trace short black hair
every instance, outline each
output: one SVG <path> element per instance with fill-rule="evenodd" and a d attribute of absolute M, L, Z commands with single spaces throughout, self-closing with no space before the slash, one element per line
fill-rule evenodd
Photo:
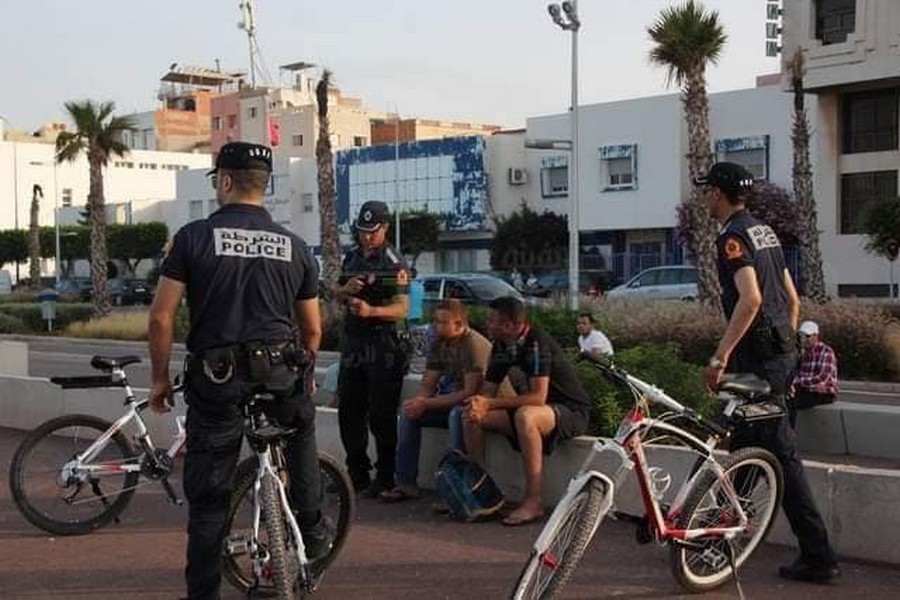
<path fill-rule="evenodd" d="M 496 298 L 490 302 L 489 307 L 499 315 L 517 324 L 523 323 L 527 321 L 527 314 L 524 303 L 520 300 L 512 296 L 505 296 Z"/>
<path fill-rule="evenodd" d="M 586 312 L 584 313 L 579 314 L 579 318 L 584 318 L 588 319 L 590 323 L 595 324 L 596 322 L 592 314 Z"/>

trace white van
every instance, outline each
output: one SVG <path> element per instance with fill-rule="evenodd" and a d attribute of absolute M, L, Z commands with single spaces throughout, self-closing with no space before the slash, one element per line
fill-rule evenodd
<path fill-rule="evenodd" d="M 12 293 L 12 285 L 10 272 L 4 269 L 0 271 L 0 295 L 4 295 Z"/>

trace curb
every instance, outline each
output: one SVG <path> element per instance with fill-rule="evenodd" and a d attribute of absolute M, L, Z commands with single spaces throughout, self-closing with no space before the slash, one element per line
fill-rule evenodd
<path fill-rule="evenodd" d="M 891 394 L 896 394 L 900 395 L 900 383 L 892 382 L 858 381 L 844 380 L 838 380 L 838 389 L 842 391 L 860 391 L 877 392 Z"/>

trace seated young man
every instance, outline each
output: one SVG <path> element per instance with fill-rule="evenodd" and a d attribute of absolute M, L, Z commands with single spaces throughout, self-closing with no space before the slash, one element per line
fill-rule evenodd
<path fill-rule="evenodd" d="M 418 496 L 417 480 L 422 427 L 450 428 L 451 447 L 463 449 L 460 411 L 452 411 L 465 399 L 477 393 L 482 383 L 491 347 L 487 339 L 469 326 L 466 306 L 458 300 L 442 301 L 434 310 L 432 316 L 435 338 L 429 347 L 425 371 L 417 394 L 403 403 L 400 420 L 396 456 L 396 487 L 381 493 L 380 498 L 387 502 L 395 502 Z"/>
<path fill-rule="evenodd" d="M 588 423 L 591 402 L 576 373 L 574 366 L 565 356 L 558 343 L 548 334 L 529 325 L 524 305 L 515 298 L 505 297 L 493 300 L 488 321 L 488 332 L 494 343 L 481 393 L 468 399 L 463 420 L 464 439 L 469 456 L 481 462 L 484 457 L 484 430 L 494 430 L 505 434 L 522 454 L 525 476 L 525 497 L 520 506 L 502 521 L 507 525 L 520 525 L 542 518 L 544 513 L 541 491 L 543 454 L 549 454 L 560 441 L 585 433 Z M 527 378 L 527 387 L 511 398 L 496 397 L 498 385 L 512 368 L 521 371 Z"/>

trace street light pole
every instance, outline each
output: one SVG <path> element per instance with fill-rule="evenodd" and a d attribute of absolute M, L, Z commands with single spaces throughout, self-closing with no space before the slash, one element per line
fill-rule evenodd
<path fill-rule="evenodd" d="M 53 160 L 54 178 L 54 216 L 55 238 L 55 282 L 58 288 L 60 281 L 61 260 L 60 241 L 59 206 L 59 196 L 57 168 L 58 167 L 55 156 Z"/>
<path fill-rule="evenodd" d="M 572 310 L 579 310 L 579 222 L 578 165 L 579 150 L 578 137 L 578 118 L 579 114 L 578 103 L 578 35 L 581 25 L 577 11 L 577 0 L 568 0 L 560 4 L 548 4 L 548 11 L 553 21 L 561 28 L 572 33 L 571 70 L 571 114 L 570 118 L 571 132 L 571 154 L 568 172 L 569 220 L 569 238 L 569 305 Z"/>
<path fill-rule="evenodd" d="M 395 117 L 394 121 L 395 127 L 395 146 L 394 169 L 394 202 L 395 224 L 395 231 L 396 249 L 402 257 L 401 243 L 400 216 L 399 170 L 399 134 L 400 120 L 399 111 L 395 106 Z"/>

